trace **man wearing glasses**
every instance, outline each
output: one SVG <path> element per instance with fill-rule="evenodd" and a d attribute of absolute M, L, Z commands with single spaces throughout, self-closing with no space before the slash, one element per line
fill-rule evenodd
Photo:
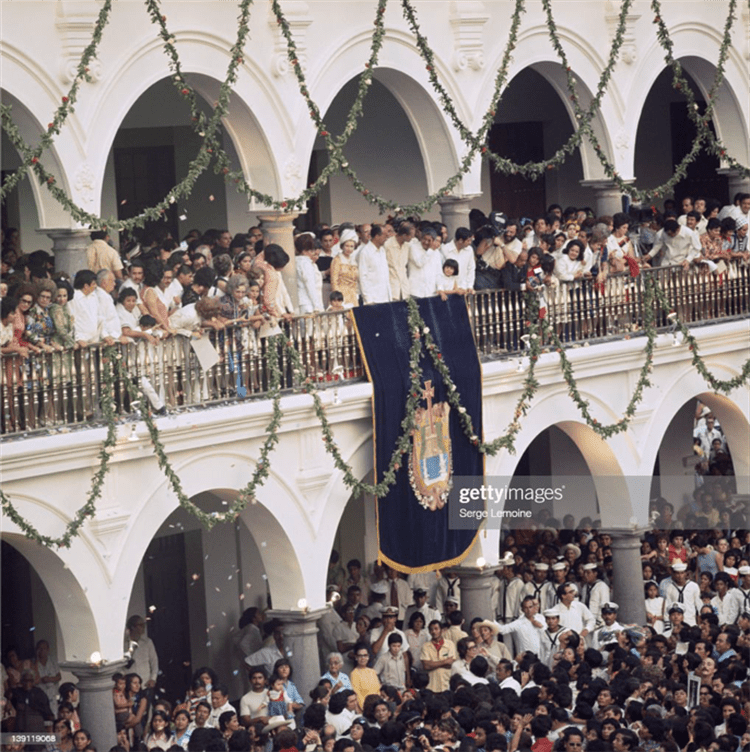
<path fill-rule="evenodd" d="M 563 734 L 563 749 L 567 752 L 581 752 L 584 740 L 583 733 L 577 729 L 572 729 Z"/>

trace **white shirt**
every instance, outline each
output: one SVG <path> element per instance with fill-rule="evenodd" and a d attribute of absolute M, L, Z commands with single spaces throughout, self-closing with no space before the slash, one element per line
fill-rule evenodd
<path fill-rule="evenodd" d="M 554 655 L 561 650 L 560 637 L 570 630 L 560 627 L 555 633 L 550 633 L 548 627 L 541 631 L 540 642 L 540 652 L 538 655 L 541 662 L 552 668 L 553 664 Z"/>
<path fill-rule="evenodd" d="M 517 693 L 520 696 L 522 688 L 519 682 L 511 676 L 509 676 L 500 683 L 500 689 L 511 689 Z"/>
<path fill-rule="evenodd" d="M 624 627 L 619 622 L 615 621 L 611 626 L 604 625 L 595 630 L 592 634 L 591 643 L 591 647 L 597 650 L 601 650 L 607 644 L 615 641 L 612 639 L 602 639 L 602 633 L 608 633 L 623 631 Z"/>
<path fill-rule="evenodd" d="M 543 628 L 535 626 L 525 615 L 523 615 L 509 624 L 500 624 L 500 634 L 513 634 L 515 638 L 519 652 L 523 652 L 530 651 L 539 656 L 541 648 L 541 637 Z M 541 621 L 541 617 L 536 616 Z"/>
<path fill-rule="evenodd" d="M 590 585 L 586 584 L 583 588 L 581 594 L 581 598 L 594 616 L 596 620 L 600 620 L 602 604 L 610 600 L 610 587 L 604 582 L 598 579 Z"/>
<path fill-rule="evenodd" d="M 662 229 L 656 235 L 654 246 L 644 258 L 653 258 L 664 248 L 662 266 L 682 264 L 685 260 L 692 261 L 702 255 L 702 248 L 698 234 L 686 227 L 680 227 L 679 233 L 675 237 L 671 237 Z"/>
<path fill-rule="evenodd" d="M 97 298 L 99 307 L 99 315 L 102 325 L 101 334 L 102 338 L 109 337 L 117 340 L 122 334 L 121 323 L 112 296 L 101 288 L 97 287 L 94 292 Z"/>
<path fill-rule="evenodd" d="M 133 664 L 130 670 L 131 671 L 140 675 L 143 687 L 150 681 L 157 681 L 159 671 L 158 660 L 154 644 L 147 636 L 141 636 L 137 642 L 137 646 L 132 650 Z"/>
<path fill-rule="evenodd" d="M 570 607 L 566 607 L 561 600 L 556 606 L 560 612 L 560 626 L 568 628 L 573 630 L 579 634 L 585 629 L 590 632 L 595 628 L 596 620 L 590 610 L 581 602 L 577 600 L 573 600 Z"/>
<path fill-rule="evenodd" d="M 132 310 L 134 311 L 128 311 L 122 304 L 118 303 L 116 306 L 116 310 L 121 326 L 124 327 L 135 330 L 140 331 L 139 320 L 139 315 L 140 311 L 137 307 Z"/>
<path fill-rule="evenodd" d="M 681 603 L 684 607 L 684 620 L 687 625 L 694 626 L 697 624 L 697 616 L 703 604 L 701 600 L 699 587 L 697 583 L 693 581 L 688 581 L 683 589 L 679 588 L 670 577 L 665 588 L 665 613 L 669 614 L 669 610 L 674 603 Z M 680 594 L 682 590 L 682 599 L 680 599 Z"/>
<path fill-rule="evenodd" d="M 750 611 L 750 589 L 744 589 L 741 587 L 731 589 L 724 600 L 726 604 L 725 609 L 726 623 L 732 624 L 736 623 L 741 613 L 746 611 Z M 731 596 L 731 601 L 727 602 Z"/>
<path fill-rule="evenodd" d="M 385 303 L 390 302 L 392 298 L 387 255 L 384 245 L 378 248 L 371 242 L 361 247 L 358 257 L 358 263 L 360 290 L 365 304 Z"/>
<path fill-rule="evenodd" d="M 234 708 L 228 700 L 225 704 L 218 708 L 212 708 L 208 723 L 212 724 L 212 727 L 219 728 L 219 717 L 225 712 L 229 711 L 236 712 Z"/>
<path fill-rule="evenodd" d="M 409 644 L 404 633 L 400 630 L 394 628 L 384 640 L 377 654 L 374 656 L 376 659 L 386 654 L 389 650 L 388 639 L 392 633 L 400 636 L 402 641 L 401 653 L 409 649 Z M 376 629 L 372 630 L 370 638 L 371 647 L 375 645 L 375 644 L 383 633 L 384 627 L 377 627 Z"/>
<path fill-rule="evenodd" d="M 137 303 L 138 305 L 142 304 L 141 292 L 144 287 L 143 283 L 136 284 L 132 279 L 128 278 L 121 284 L 120 290 L 127 288 L 135 290 L 137 297 Z"/>
<path fill-rule="evenodd" d="M 580 257 L 572 261 L 567 254 L 561 254 L 559 258 L 556 262 L 553 271 L 554 275 L 559 279 L 563 281 L 572 281 L 577 273 L 583 271 L 584 265 Z"/>
<path fill-rule="evenodd" d="M 459 269 L 456 279 L 458 288 L 463 289 L 472 289 L 474 284 L 476 265 L 476 260 L 473 247 L 470 243 L 460 251 L 456 250 L 455 242 L 451 241 L 441 247 L 441 253 L 443 260 L 453 259 L 458 263 Z"/>
<path fill-rule="evenodd" d="M 436 294 L 439 276 L 442 275 L 442 258 L 439 250 L 425 250 L 420 242 L 414 239 L 409 250 L 408 272 L 411 295 L 415 297 L 429 297 Z"/>
<path fill-rule="evenodd" d="M 87 296 L 80 290 L 75 290 L 73 299 L 67 303 L 71 314 L 74 318 L 75 334 L 75 340 L 90 343 L 100 342 L 102 326 L 99 314 L 99 302 L 94 290 Z"/>
<path fill-rule="evenodd" d="M 322 296 L 322 273 L 307 255 L 298 255 L 296 259 L 297 285 L 299 309 L 299 313 L 308 313 L 324 311 Z"/>
<path fill-rule="evenodd" d="M 252 690 L 244 695 L 240 701 L 240 716 L 248 716 L 255 718 L 263 716 L 264 712 L 268 705 L 268 693 L 265 689 L 260 692 L 256 692 Z"/>

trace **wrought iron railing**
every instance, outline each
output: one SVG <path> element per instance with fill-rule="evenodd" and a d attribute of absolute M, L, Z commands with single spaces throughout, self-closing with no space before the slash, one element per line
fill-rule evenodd
<path fill-rule="evenodd" d="M 600 286 L 592 280 L 565 282 L 545 290 L 548 319 L 563 342 L 592 341 L 633 334 L 643 328 L 644 284 L 650 274 L 664 292 L 670 306 L 684 323 L 695 324 L 745 316 L 750 312 L 750 267 L 734 263 L 721 275 L 675 267 L 646 269 L 635 278 L 626 273 L 612 275 Z M 204 371 L 190 337 L 178 335 L 153 345 L 143 342 L 118 345 L 125 373 L 146 393 L 155 410 L 191 409 L 229 401 L 264 396 L 270 387 L 266 353 L 267 341 L 259 338 L 252 327 L 232 327 L 206 334 L 219 360 Z M 99 403 L 104 381 L 102 377 L 102 346 L 94 345 L 82 349 L 31 355 L 26 359 L 10 354 L 3 355 L 0 430 L 6 436 L 84 425 L 101 418 Z M 332 312 L 296 318 L 283 326 L 305 366 L 306 376 L 322 387 L 362 377 L 364 372 L 354 333 L 346 313 Z M 522 337 L 526 329 L 523 293 L 504 290 L 484 290 L 466 297 L 477 348 L 483 357 L 500 357 L 523 350 Z M 133 412 L 124 382 L 115 382 L 113 395 L 117 413 L 123 417 Z M 281 385 L 284 390 L 295 386 L 293 372 L 288 356 L 282 355 Z M 659 328 L 667 325 L 666 313 L 657 309 L 654 320 Z"/>

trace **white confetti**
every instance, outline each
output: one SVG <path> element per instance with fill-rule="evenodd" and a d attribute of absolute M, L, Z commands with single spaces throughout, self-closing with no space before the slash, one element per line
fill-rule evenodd
<path fill-rule="evenodd" d="M 182 214 L 179 216 L 179 220 L 182 221 L 186 221 L 187 217 L 187 215 L 186 214 Z"/>
<path fill-rule="evenodd" d="M 209 195 L 208 200 L 211 202 L 213 202 L 215 199 L 214 195 Z"/>
<path fill-rule="evenodd" d="M 154 605 L 150 605 L 148 609 L 150 613 L 153 613 L 158 608 Z"/>

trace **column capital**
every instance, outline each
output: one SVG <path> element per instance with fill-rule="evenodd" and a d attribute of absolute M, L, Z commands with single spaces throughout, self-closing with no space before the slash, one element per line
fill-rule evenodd
<path fill-rule="evenodd" d="M 273 619 L 277 619 L 285 624 L 301 624 L 314 623 L 326 613 L 332 609 L 326 605 L 325 607 L 316 609 L 271 609 L 266 612 L 266 616 Z"/>
<path fill-rule="evenodd" d="M 91 231 L 86 229 L 52 228 L 38 231 L 47 235 L 53 242 L 52 252 L 55 258 L 55 271 L 66 271 L 73 278 L 76 272 L 87 267 L 86 249 L 91 243 L 90 235 Z"/>
<path fill-rule="evenodd" d="M 109 662 L 94 663 L 81 661 L 67 661 L 58 663 L 60 667 L 74 674 L 78 680 L 78 686 L 80 690 L 98 690 L 105 689 L 112 690 L 112 677 L 115 673 L 123 671 L 128 663 L 127 659 L 123 658 L 115 661 Z"/>
<path fill-rule="evenodd" d="M 639 541 L 642 536 L 652 530 L 652 528 L 647 526 L 638 526 L 629 528 L 619 527 L 605 527 L 600 529 L 598 533 L 602 533 L 612 535 L 613 541 L 623 542 L 629 540 L 635 540 Z"/>
<path fill-rule="evenodd" d="M 502 567 L 498 565 L 489 565 L 481 567 L 475 566 L 465 566 L 461 565 L 450 570 L 461 576 L 461 590 L 465 589 L 464 578 L 468 577 L 471 580 L 478 582 L 490 581 Z M 483 583 L 477 587 L 484 587 Z"/>

